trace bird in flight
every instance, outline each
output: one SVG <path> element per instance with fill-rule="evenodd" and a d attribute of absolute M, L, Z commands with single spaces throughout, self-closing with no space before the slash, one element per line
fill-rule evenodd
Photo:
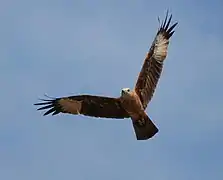
<path fill-rule="evenodd" d="M 158 132 L 158 128 L 156 126 L 149 117 L 145 111 L 149 102 L 152 98 L 159 79 L 163 68 L 164 61 L 166 58 L 168 49 L 169 41 L 171 37 L 174 33 L 174 29 L 178 23 L 177 22 L 171 25 L 172 14 L 169 16 L 167 11 L 165 19 L 160 25 L 158 29 L 154 40 L 146 56 L 142 67 L 140 72 L 136 83 L 134 89 L 126 88 L 122 88 L 120 97 L 108 97 L 92 95 L 87 95 L 87 94 L 63 97 L 56 98 L 40 99 L 42 102 L 37 103 L 33 105 L 41 106 L 36 110 L 47 110 L 44 115 L 47 115 L 51 113 L 54 115 L 61 113 L 66 113 L 76 115 L 82 115 L 100 118 L 113 118 L 118 119 L 131 118 L 135 134 L 137 140 L 146 140 L 151 138 Z M 158 19 L 160 24 L 159 17 Z"/>

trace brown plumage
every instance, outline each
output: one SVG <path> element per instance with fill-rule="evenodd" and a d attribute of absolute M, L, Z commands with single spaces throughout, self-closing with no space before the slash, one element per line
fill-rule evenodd
<path fill-rule="evenodd" d="M 54 115 L 61 113 L 67 113 L 76 115 L 81 114 L 87 116 L 106 118 L 114 118 L 118 119 L 131 118 L 132 120 L 133 126 L 137 140 L 145 140 L 150 138 L 154 136 L 158 131 L 158 129 L 148 116 L 145 111 L 146 108 L 153 95 L 162 71 L 164 61 L 167 55 L 167 51 L 170 37 L 172 36 L 174 32 L 173 30 L 177 24 L 176 23 L 170 26 L 172 15 L 168 18 L 168 11 L 166 17 L 164 21 L 159 28 L 157 32 L 156 36 L 148 53 L 146 57 L 134 89 L 133 91 L 128 88 L 123 88 L 121 92 L 121 96 L 116 98 L 110 97 L 97 96 L 89 95 L 81 95 L 57 98 L 41 99 L 43 102 L 33 104 L 43 106 L 37 109 L 40 110 L 47 110 L 44 115 L 47 115 L 51 113 Z"/>
<path fill-rule="evenodd" d="M 170 28 L 169 26 L 172 18 L 172 14 L 170 17 L 168 21 L 167 22 L 168 13 L 168 11 L 164 22 L 165 23 L 162 23 L 159 29 L 150 49 L 145 59 L 140 73 L 138 79 L 136 83 L 135 90 L 139 97 L 143 105 L 144 109 L 146 108 L 148 103 L 151 99 L 155 90 L 157 84 L 161 74 L 163 66 L 163 62 L 165 59 L 167 55 L 168 46 L 170 37 L 173 35 L 174 31 L 172 31 L 177 24 L 177 23 L 173 24 Z"/>
<path fill-rule="evenodd" d="M 73 96 L 57 98 L 52 98 L 47 100 L 43 99 L 40 100 L 44 101 L 46 102 L 37 103 L 34 105 L 46 105 L 38 109 L 39 110 L 50 109 L 43 115 L 47 115 L 51 113 L 54 115 L 61 113 L 67 113 L 77 115 L 75 114 L 80 114 L 88 116 L 96 117 L 109 118 L 128 118 L 129 116 L 127 112 L 122 108 L 121 103 L 119 98 L 104 97 L 100 96 L 85 95 L 81 95 L 77 96 Z"/>

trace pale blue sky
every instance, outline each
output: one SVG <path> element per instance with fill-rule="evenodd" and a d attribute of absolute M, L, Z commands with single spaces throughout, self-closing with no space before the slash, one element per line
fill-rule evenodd
<path fill-rule="evenodd" d="M 0 80 L 1 84 L 0 131 L 0 180 L 57 180 L 66 179 L 89 180 L 137 180 L 144 179 L 167 180 L 219 180 L 223 179 L 223 144 L 222 97 L 223 85 L 222 75 L 223 57 L 222 53 L 223 45 L 222 2 L 218 0 L 208 1 L 188 0 L 182 1 L 174 0 L 166 1 L 130 0 L 96 1 L 84 0 L 80 1 L 62 0 L 40 0 L 36 1 L 26 0 L 1 0 L 0 5 L 0 61 L 1 73 Z M 154 138 L 148 141 L 136 141 L 130 120 L 102 120 L 80 116 L 63 115 L 43 117 L 41 112 L 37 112 L 33 104 L 45 93 L 51 96 L 62 96 L 81 93 L 115 96 L 119 96 L 121 87 L 133 88 L 146 53 L 150 46 L 158 28 L 157 16 L 163 18 L 168 7 L 173 15 L 173 21 L 180 22 L 170 44 L 168 57 L 165 62 L 164 70 L 154 97 L 148 108 L 147 112 L 157 125 L 160 131 Z"/>

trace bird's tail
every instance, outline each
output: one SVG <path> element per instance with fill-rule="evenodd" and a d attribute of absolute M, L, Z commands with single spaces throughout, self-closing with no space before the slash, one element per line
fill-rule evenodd
<path fill-rule="evenodd" d="M 146 114 L 145 113 L 144 117 L 137 120 L 132 120 L 137 140 L 146 140 L 151 138 L 158 132 L 158 128 L 156 126 Z"/>

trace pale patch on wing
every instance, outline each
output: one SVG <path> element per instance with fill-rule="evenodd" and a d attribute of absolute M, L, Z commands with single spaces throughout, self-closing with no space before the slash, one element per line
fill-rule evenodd
<path fill-rule="evenodd" d="M 169 42 L 168 38 L 167 40 L 163 34 L 159 34 L 156 39 L 154 51 L 153 57 L 158 61 L 162 61 L 166 58 L 167 54 L 168 46 Z"/>
<path fill-rule="evenodd" d="M 60 106 L 63 112 L 71 113 L 72 114 L 80 114 L 81 109 L 82 105 L 82 101 L 78 101 L 66 98 L 63 98 L 59 100 L 58 103 Z"/>

